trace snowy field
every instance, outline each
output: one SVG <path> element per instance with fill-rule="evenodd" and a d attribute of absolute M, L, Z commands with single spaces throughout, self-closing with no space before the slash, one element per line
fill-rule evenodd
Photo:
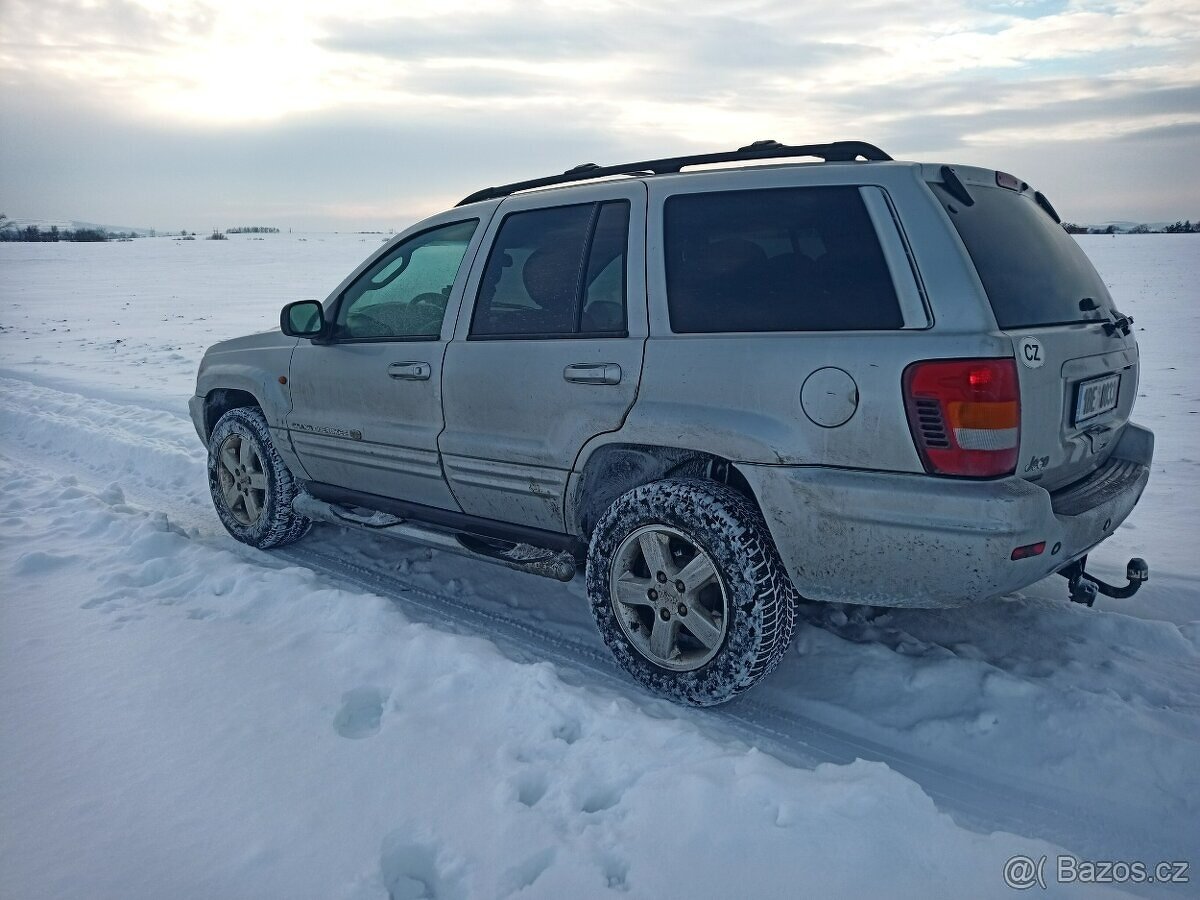
<path fill-rule="evenodd" d="M 223 338 L 274 327 L 283 302 L 324 295 L 381 240 L 377 235 L 276 235 L 216 242 L 151 239 L 109 244 L 0 244 L 0 896 L 7 898 L 345 898 L 1014 896 L 1001 877 L 1007 857 L 1067 853 L 1089 860 L 1191 860 L 1192 882 L 1169 895 L 1200 893 L 1200 360 L 1200 235 L 1087 237 L 1080 240 L 1137 329 L 1144 367 L 1135 418 L 1158 434 L 1152 482 L 1135 514 L 1094 558 L 1093 569 L 1116 580 L 1131 554 L 1148 558 L 1152 579 L 1135 599 L 1074 606 L 1057 576 L 1004 599 L 952 612 L 806 608 L 796 642 L 781 668 L 746 698 L 714 711 L 683 710 L 645 695 L 619 675 L 590 623 L 579 578 L 568 586 L 321 525 L 296 547 L 269 554 L 238 545 L 221 530 L 206 492 L 204 454 L 185 411 L 203 348 Z M 1163 887 L 1124 885 L 1124 891 L 1150 896 Z M 1095 887 L 1073 886 L 1063 896 L 1096 896 Z"/>

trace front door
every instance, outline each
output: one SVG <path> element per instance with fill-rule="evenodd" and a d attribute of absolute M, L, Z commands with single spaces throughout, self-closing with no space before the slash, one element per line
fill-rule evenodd
<path fill-rule="evenodd" d="M 563 509 L 567 480 L 581 447 L 596 434 L 619 429 L 636 396 L 647 330 L 644 251 L 646 187 L 640 182 L 598 184 L 588 189 L 508 197 L 499 207 L 484 242 L 491 250 L 475 259 L 453 342 L 447 348 L 444 379 L 445 429 L 439 442 L 447 479 L 464 512 L 561 532 L 565 527 Z"/>
<path fill-rule="evenodd" d="M 293 354 L 290 375 L 292 408 L 286 420 L 296 453 L 312 481 L 447 509 L 458 508 L 441 472 L 436 439 L 443 426 L 441 387 L 442 363 L 471 259 L 483 230 L 477 218 L 466 218 L 427 227 L 391 246 L 350 282 L 332 304 L 333 330 L 326 342 L 301 341 Z"/>

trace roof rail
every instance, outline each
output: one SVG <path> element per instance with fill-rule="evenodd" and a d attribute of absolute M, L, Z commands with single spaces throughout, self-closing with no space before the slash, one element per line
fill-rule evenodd
<path fill-rule="evenodd" d="M 506 196 L 519 191 L 616 175 L 639 175 L 677 173 L 687 166 L 788 157 L 815 157 L 828 162 L 853 161 L 859 157 L 869 161 L 890 161 L 892 157 L 874 145 L 858 141 L 845 141 L 822 144 L 795 146 L 781 144 L 773 140 L 760 140 L 737 150 L 651 160 L 606 166 L 600 166 L 594 163 L 584 163 L 561 174 L 482 189 L 463 199 L 457 206 Z"/>

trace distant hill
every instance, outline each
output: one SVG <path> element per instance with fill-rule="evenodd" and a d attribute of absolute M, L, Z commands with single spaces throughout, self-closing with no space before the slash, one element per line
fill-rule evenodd
<path fill-rule="evenodd" d="M 35 226 L 44 231 L 56 226 L 60 231 L 91 230 L 102 230 L 112 233 L 134 233 L 140 236 L 146 236 L 154 232 L 153 228 L 105 224 L 75 220 L 52 220 L 32 218 L 10 218 L 15 227 L 22 228 L 29 226 Z"/>
<path fill-rule="evenodd" d="M 1111 225 L 1118 231 L 1127 231 L 1139 225 L 1145 225 L 1149 227 L 1151 231 L 1160 231 L 1170 225 L 1175 223 L 1171 221 L 1155 222 L 1115 221 L 1107 221 L 1102 223 L 1088 224 L 1086 227 L 1103 231 Z"/>
<path fill-rule="evenodd" d="M 1118 234 L 1171 233 L 1200 233 L 1200 217 L 1195 220 L 1187 219 L 1174 221 L 1138 222 L 1123 220 L 1116 220 L 1097 223 L 1079 223 L 1064 221 L 1063 226 L 1071 234 L 1097 234 L 1114 233 Z"/>
<path fill-rule="evenodd" d="M 122 225 L 113 225 L 93 223 L 72 220 L 70 224 L 71 228 L 76 230 L 81 229 L 98 229 L 110 232 L 123 232 L 127 233 L 131 232 L 143 236 L 151 234 L 155 229 L 144 227 L 134 227 Z"/>

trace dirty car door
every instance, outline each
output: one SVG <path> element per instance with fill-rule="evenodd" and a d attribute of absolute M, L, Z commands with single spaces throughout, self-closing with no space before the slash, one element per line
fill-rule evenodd
<path fill-rule="evenodd" d="M 311 481 L 448 509 L 458 509 L 441 473 L 436 437 L 443 427 L 440 371 L 462 293 L 463 282 L 482 230 L 478 218 L 460 215 L 434 225 L 424 224 L 421 230 L 391 245 L 343 289 L 331 308 L 332 332 L 325 342 L 301 341 L 293 355 L 290 375 L 293 405 L 286 422 L 296 451 Z"/>
<path fill-rule="evenodd" d="M 446 358 L 444 392 L 445 428 L 440 443 L 447 479 L 464 512 L 556 531 L 564 529 L 563 504 L 568 476 L 581 447 L 596 434 L 619 429 L 636 396 L 647 329 L 644 250 L 646 190 L 642 182 L 598 185 L 557 195 L 531 194 L 508 198 L 500 206 L 479 255 L 467 285 L 466 302 Z"/>

